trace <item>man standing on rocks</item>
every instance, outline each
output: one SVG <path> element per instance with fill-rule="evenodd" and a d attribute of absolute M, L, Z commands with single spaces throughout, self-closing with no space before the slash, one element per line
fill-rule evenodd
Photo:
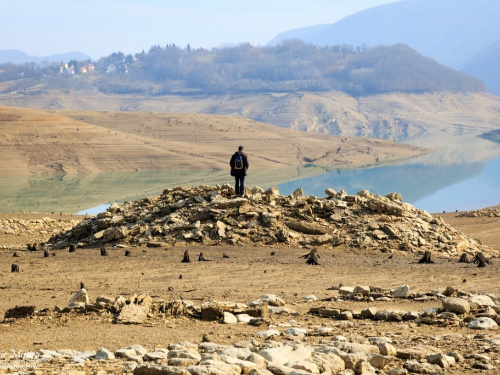
<path fill-rule="evenodd" d="M 244 195 L 244 182 L 247 170 L 249 166 L 248 159 L 247 155 L 243 152 L 244 148 L 243 146 L 239 146 L 238 151 L 233 154 L 230 161 L 231 172 L 231 176 L 235 176 L 235 191 L 236 195 L 240 197 Z"/>

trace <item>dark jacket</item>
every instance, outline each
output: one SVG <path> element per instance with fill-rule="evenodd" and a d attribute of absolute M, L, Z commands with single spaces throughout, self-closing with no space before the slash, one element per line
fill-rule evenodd
<path fill-rule="evenodd" d="M 245 176 L 247 175 L 247 171 L 249 167 L 248 157 L 245 153 L 238 151 L 232 155 L 230 162 L 231 170 L 231 176 Z M 234 168 L 235 164 L 235 159 L 238 154 L 242 154 L 244 167 L 243 169 L 236 169 Z"/>

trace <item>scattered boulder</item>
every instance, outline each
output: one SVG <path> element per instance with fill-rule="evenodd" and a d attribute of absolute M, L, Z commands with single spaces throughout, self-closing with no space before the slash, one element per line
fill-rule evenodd
<path fill-rule="evenodd" d="M 470 309 L 470 303 L 465 300 L 461 298 L 447 297 L 449 298 L 444 298 L 442 301 L 442 307 L 447 310 L 461 314 L 465 314 L 469 313 Z"/>
<path fill-rule="evenodd" d="M 399 298 L 406 298 L 410 292 L 411 289 L 409 285 L 405 285 L 398 287 L 394 292 L 394 297 Z"/>
<path fill-rule="evenodd" d="M 116 319 L 117 323 L 124 324 L 142 324 L 146 319 L 148 313 L 150 309 L 149 306 L 139 306 L 134 304 L 130 304 L 122 307 L 119 315 Z"/>
<path fill-rule="evenodd" d="M 226 324 L 234 324 L 238 323 L 238 320 L 236 316 L 229 312 L 224 312 L 223 315 L 223 323 Z"/>
<path fill-rule="evenodd" d="M 487 307 L 487 306 L 491 307 L 495 307 L 496 306 L 492 299 L 488 296 L 484 295 L 471 295 L 468 299 L 469 303 L 477 309 L 478 308 Z"/>
<path fill-rule="evenodd" d="M 487 317 L 480 317 L 470 322 L 467 326 L 467 327 L 471 329 L 484 330 L 496 329 L 498 328 L 498 324 L 492 319 Z"/>

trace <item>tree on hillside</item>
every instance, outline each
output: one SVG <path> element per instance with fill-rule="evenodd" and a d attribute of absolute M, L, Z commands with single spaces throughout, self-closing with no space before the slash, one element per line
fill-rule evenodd
<path fill-rule="evenodd" d="M 79 70 L 79 65 L 78 61 L 73 59 L 68 62 L 68 67 L 72 67 L 73 65 L 73 72 L 76 74 L 78 74 Z"/>
<path fill-rule="evenodd" d="M 151 94 L 175 92 L 220 93 L 228 91 L 237 92 L 263 92 L 318 91 L 341 90 L 355 96 L 394 92 L 462 91 L 485 91 L 485 87 L 480 80 L 457 72 L 421 55 L 406 45 L 384 46 L 369 48 L 365 45 L 358 48 L 349 45 L 327 46 L 318 47 L 293 38 L 274 46 L 257 47 L 246 43 L 209 50 L 199 49 L 200 53 L 187 53 L 192 50 L 189 43 L 185 50 L 168 43 L 164 49 L 159 45 L 152 45 L 148 53 L 140 54 L 139 63 L 135 63 L 133 56 L 118 52 L 94 62 L 96 74 L 90 84 L 107 93 L 147 92 Z M 23 67 L 3 64 L 0 70 L 0 82 L 22 76 L 42 79 L 44 68 L 38 64 Z M 118 69 L 113 78 L 103 74 L 111 64 L 123 68 L 125 63 L 128 70 Z M 79 65 L 75 60 L 71 61 L 77 71 Z M 30 85 L 38 84 L 34 80 Z"/>
<path fill-rule="evenodd" d="M 134 57 L 130 54 L 126 56 L 125 61 L 128 65 L 129 63 L 129 65 L 134 63 Z"/>

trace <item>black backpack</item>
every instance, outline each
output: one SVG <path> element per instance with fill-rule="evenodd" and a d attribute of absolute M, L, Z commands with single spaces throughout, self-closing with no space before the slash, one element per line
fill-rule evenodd
<path fill-rule="evenodd" d="M 239 170 L 244 168 L 243 156 L 241 154 L 237 154 L 235 160 L 234 169 Z"/>

